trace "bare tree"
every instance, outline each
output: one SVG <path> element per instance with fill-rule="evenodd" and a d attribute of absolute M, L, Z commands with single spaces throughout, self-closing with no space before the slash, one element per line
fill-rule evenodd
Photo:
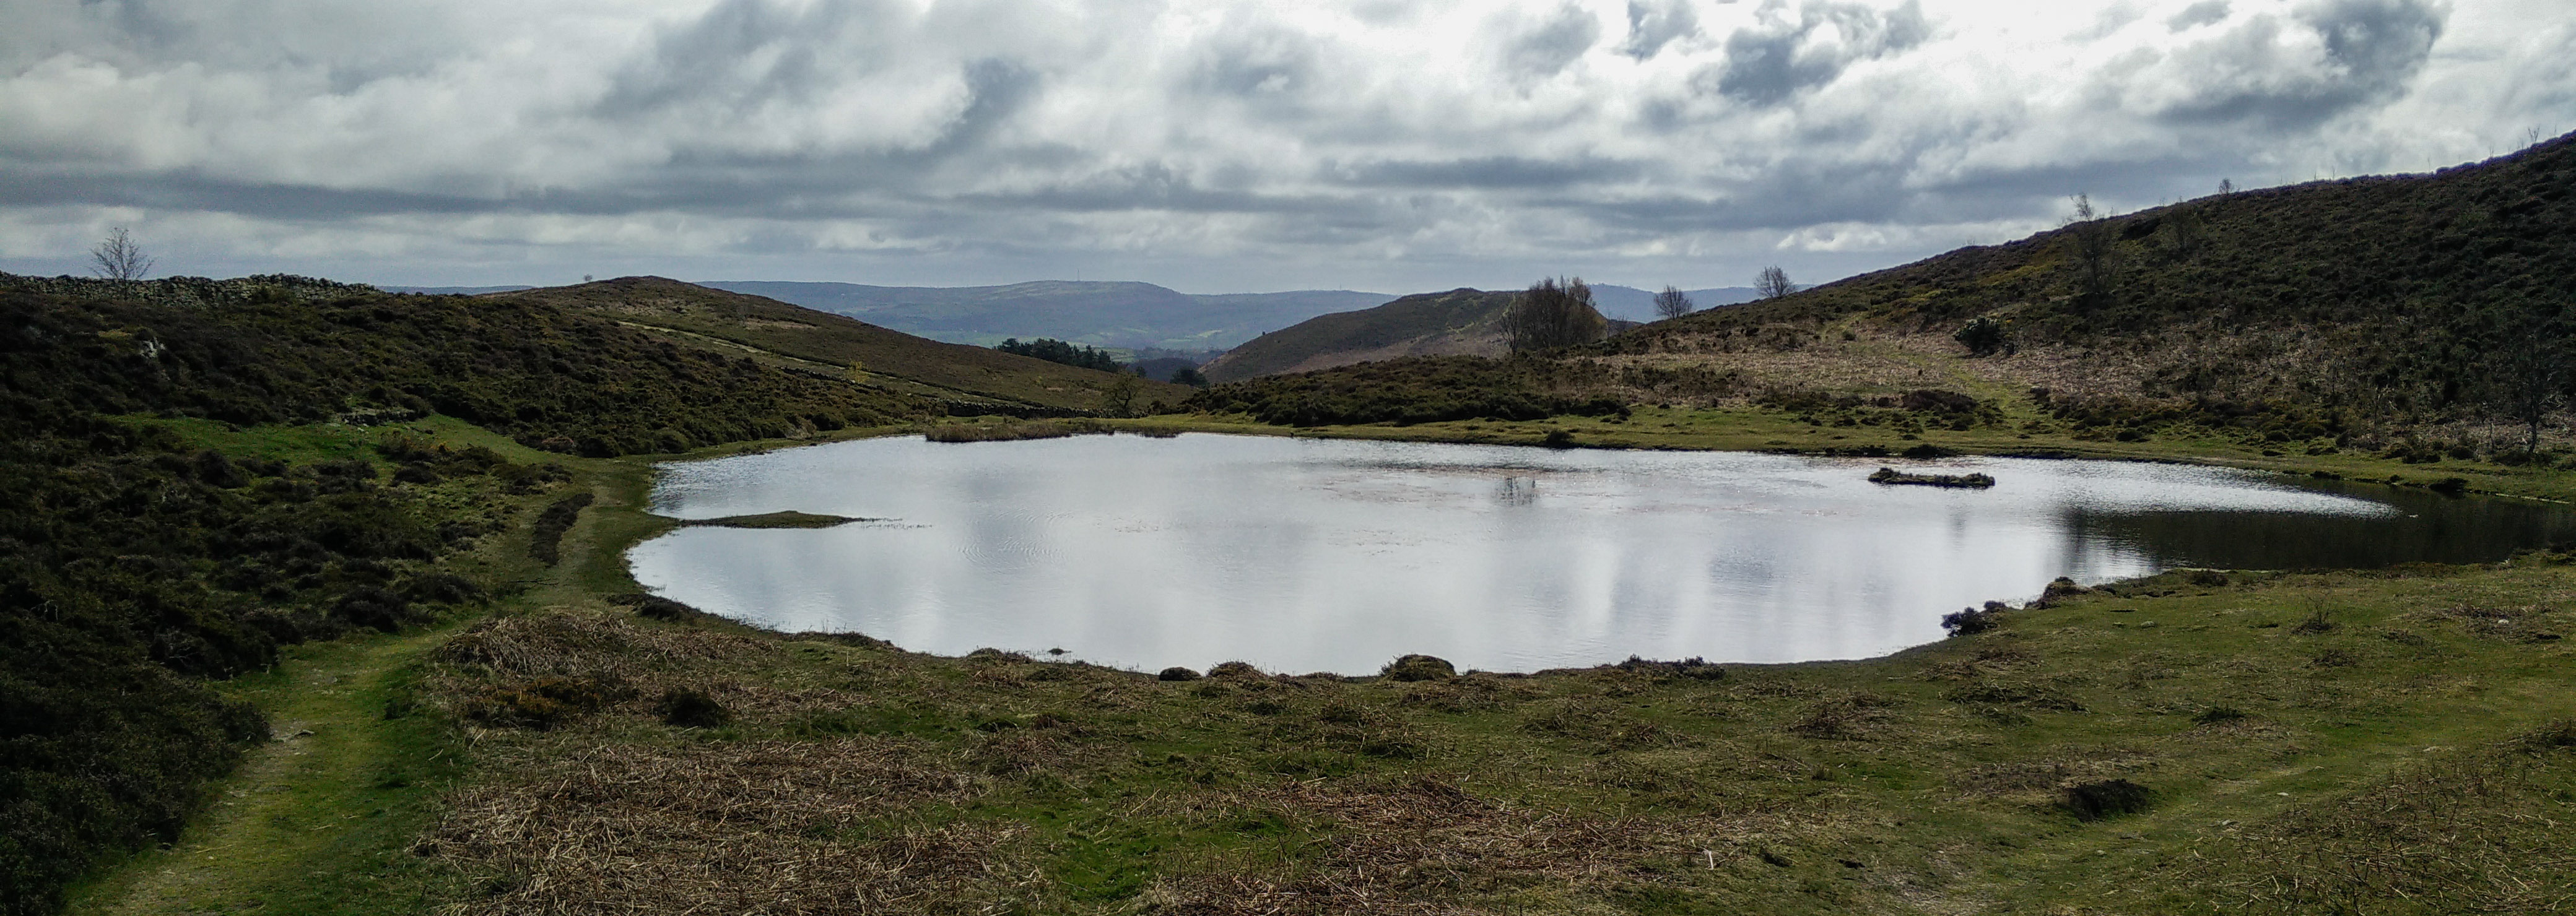
<path fill-rule="evenodd" d="M 1683 292 L 1676 287 L 1668 285 L 1655 296 L 1654 303 L 1655 312 L 1660 318 L 1667 319 L 1678 318 L 1694 311 L 1694 304 Z"/>
<path fill-rule="evenodd" d="M 2087 195 L 2079 194 L 2074 199 L 2073 215 L 2063 223 L 2073 246 L 2081 302 L 2088 307 L 2100 307 L 2109 303 L 2112 291 L 2112 257 L 2117 231 L 2108 215 L 2097 213 Z"/>
<path fill-rule="evenodd" d="M 1608 324 L 1595 308 L 1590 288 L 1579 277 L 1562 280 L 1543 279 L 1515 297 L 1505 315 L 1505 329 L 1513 352 L 1534 352 L 1600 341 Z"/>
<path fill-rule="evenodd" d="M 2536 456 L 2543 423 L 2551 412 L 2564 404 L 2573 367 L 2569 345 L 2569 328 L 2563 316 L 2527 306 L 2499 322 L 2489 352 L 2495 406 L 2526 428 L 2525 457 Z"/>
<path fill-rule="evenodd" d="M 1783 269 L 1776 265 L 1764 267 L 1757 275 L 1756 288 L 1762 298 L 1780 298 L 1797 291 L 1800 287 L 1791 281 Z"/>
<path fill-rule="evenodd" d="M 132 238 L 126 227 L 117 226 L 91 250 L 92 262 L 91 272 L 98 277 L 115 280 L 139 280 L 148 273 L 154 262 Z"/>

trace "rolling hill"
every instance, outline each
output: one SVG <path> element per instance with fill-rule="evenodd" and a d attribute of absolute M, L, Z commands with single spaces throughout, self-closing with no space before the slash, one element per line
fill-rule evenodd
<path fill-rule="evenodd" d="M 1451 355 L 1498 355 L 1507 349 L 1500 319 L 1515 293 L 1464 289 L 1408 296 L 1372 308 L 1324 315 L 1260 336 L 1237 347 L 1202 367 L 1209 380 L 1223 382 L 1267 375 L 1314 370 L 1406 356 Z"/>
<path fill-rule="evenodd" d="M 1227 349 L 1264 331 L 1284 327 L 1320 314 L 1372 306 L 1394 298 L 1381 293 L 1330 291 L 1196 295 L 1138 282 L 1045 281 L 982 287 L 888 287 L 841 283 L 762 281 L 707 281 L 703 286 L 760 296 L 858 318 L 902 332 L 938 340 L 988 346 L 1008 338 L 1051 338 L 1097 346 L 1183 350 Z"/>
<path fill-rule="evenodd" d="M 628 277 L 570 286 L 488 294 L 480 299 L 533 302 L 589 312 L 627 325 L 650 329 L 675 343 L 750 356 L 784 367 L 845 378 L 857 363 L 867 384 L 946 402 L 955 413 L 1061 413 L 1099 410 L 1110 391 L 1133 384 L 1136 406 L 1185 398 L 1190 389 L 1152 381 L 1123 382 L 1121 376 L 972 346 L 928 340 L 842 316 L 756 296 L 655 277 Z"/>
<path fill-rule="evenodd" d="M 1417 294 L 1372 308 L 1324 315 L 1257 337 L 1202 367 L 1208 378 L 1221 382 L 1274 374 L 1307 371 L 1408 356 L 1501 355 L 1509 350 L 1500 322 L 1515 293 L 1460 289 L 1441 293 Z M 1593 286 L 1596 307 L 1612 321 L 1613 334 L 1654 319 L 1651 292 L 1622 286 Z M 1702 308 L 1750 300 L 1754 292 L 1747 287 L 1685 291 Z"/>

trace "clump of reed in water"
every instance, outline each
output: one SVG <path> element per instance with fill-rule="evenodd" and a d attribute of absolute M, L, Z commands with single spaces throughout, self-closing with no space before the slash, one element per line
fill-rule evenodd
<path fill-rule="evenodd" d="M 1932 474 L 1920 474 L 1901 472 L 1889 467 L 1881 467 L 1868 478 L 1871 482 L 1883 485 L 1917 485 L 1958 488 L 1988 488 L 1995 485 L 1995 479 L 1984 473 L 1973 473 L 1962 475 Z"/>

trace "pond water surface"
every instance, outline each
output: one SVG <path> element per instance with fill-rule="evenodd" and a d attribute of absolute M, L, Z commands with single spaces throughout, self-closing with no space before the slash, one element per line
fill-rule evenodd
<path fill-rule="evenodd" d="M 1170 440 L 1123 436 L 958 444 L 879 438 L 662 467 L 653 510 L 689 520 L 791 510 L 871 519 L 819 531 L 688 527 L 636 546 L 629 562 L 647 588 L 712 612 L 778 629 L 855 631 L 943 655 L 993 647 L 1146 669 L 1243 659 L 1270 671 L 1368 673 L 1403 652 L 1433 653 L 1466 668 L 1525 671 L 1647 657 L 1773 662 L 1873 656 L 1941 638 L 1940 615 L 1991 599 L 2024 600 L 2061 574 L 2090 584 L 2174 567 L 2307 568 L 2493 560 L 2576 532 L 2570 513 L 2538 505 L 2181 465 L 2015 459 L 1890 462 L 1735 453 L 1584 450 L 1191 434 Z M 1989 491 L 1871 485 L 1864 477 L 1881 464 L 1997 477 Z"/>

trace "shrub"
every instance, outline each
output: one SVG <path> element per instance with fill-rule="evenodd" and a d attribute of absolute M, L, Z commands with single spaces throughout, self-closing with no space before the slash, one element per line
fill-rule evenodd
<path fill-rule="evenodd" d="M 1157 675 L 1157 680 L 1168 682 L 1183 682 L 1199 680 L 1201 676 L 1197 671 L 1186 667 L 1174 666 L 1161 670 Z"/>
<path fill-rule="evenodd" d="M 2331 620 L 2328 612 L 2322 609 L 2315 609 L 2305 618 L 2290 628 L 2292 633 L 2302 635 L 2318 635 L 2330 632 L 2338 628 L 2339 624 Z"/>
<path fill-rule="evenodd" d="M 1971 607 L 1945 615 L 1941 620 L 1941 625 L 1950 636 L 1969 636 L 1991 631 L 1999 625 L 1996 608 L 1990 607 L 1986 609 Z"/>
<path fill-rule="evenodd" d="M 1400 682 L 1415 682 L 1447 679 L 1457 676 L 1454 666 L 1446 660 L 1424 654 L 1406 654 L 1383 667 L 1380 673 L 1381 677 Z"/>
<path fill-rule="evenodd" d="M 2012 348 L 2005 325 L 1988 317 L 1981 316 L 1966 323 L 1953 333 L 1953 339 L 1967 348 L 1971 356 L 1982 357 L 2001 352 L 2010 353 Z"/>
<path fill-rule="evenodd" d="M 2202 725 L 2222 724 L 2241 720 L 2248 718 L 2248 714 L 2236 708 L 2227 706 L 2213 706 L 2204 709 L 2193 716 L 2193 722 Z"/>
<path fill-rule="evenodd" d="M 2147 788 L 2124 778 L 2077 784 L 2064 789 L 2060 805 L 2084 821 L 2094 821 L 2111 816 L 2145 811 L 2153 803 L 2153 792 Z"/>
<path fill-rule="evenodd" d="M 655 711 L 665 724 L 678 727 L 701 728 L 714 728 L 729 724 L 733 718 L 732 712 L 704 691 L 693 688 L 680 687 L 667 690 L 656 704 Z"/>
<path fill-rule="evenodd" d="M 562 498 L 549 505 L 542 511 L 531 529 L 529 555 L 550 567 L 558 562 L 561 540 L 578 519 L 579 512 L 594 500 L 593 494 L 584 492 Z"/>
<path fill-rule="evenodd" d="M 1263 676 L 1261 671 L 1250 663 L 1239 661 L 1227 661 L 1212 667 L 1206 674 L 1211 678 L 1259 678 Z"/>

